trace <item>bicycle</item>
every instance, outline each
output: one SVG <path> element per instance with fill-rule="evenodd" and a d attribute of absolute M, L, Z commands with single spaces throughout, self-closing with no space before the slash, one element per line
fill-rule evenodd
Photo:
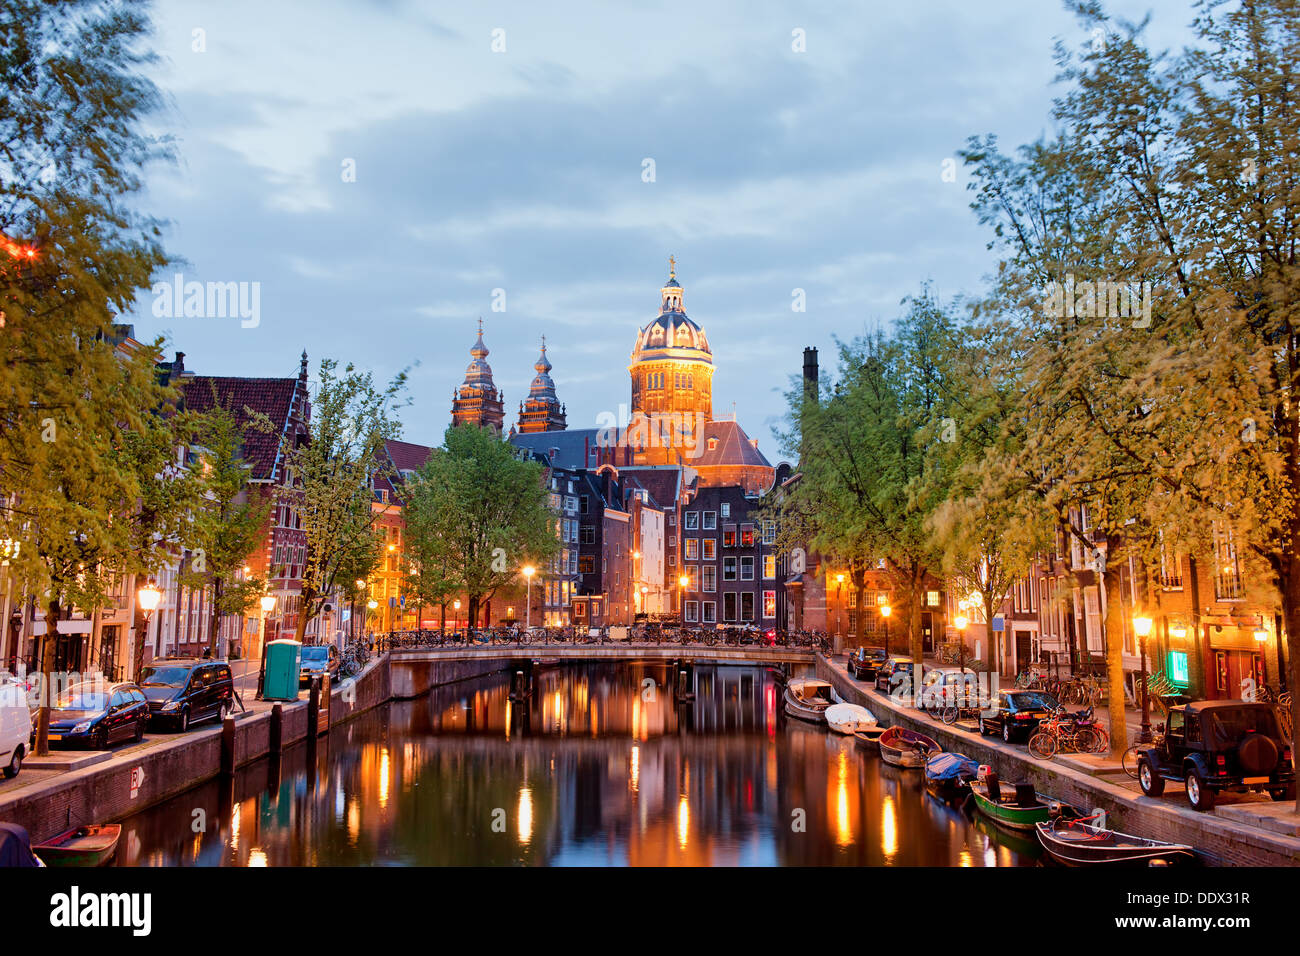
<path fill-rule="evenodd" d="M 1137 743 L 1125 750 L 1121 758 L 1121 765 L 1124 771 L 1130 778 L 1138 779 L 1138 760 L 1141 750 L 1153 749 L 1160 746 L 1164 740 L 1164 733 L 1155 732 L 1151 743 Z"/>

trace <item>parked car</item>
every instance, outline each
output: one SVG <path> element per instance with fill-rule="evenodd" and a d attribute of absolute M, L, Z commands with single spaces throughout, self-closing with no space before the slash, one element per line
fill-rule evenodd
<path fill-rule="evenodd" d="M 1156 797 L 1162 795 L 1166 781 L 1184 782 L 1189 803 L 1198 811 L 1211 810 L 1220 792 L 1268 791 L 1274 800 L 1295 800 L 1296 788 L 1292 743 L 1283 733 L 1279 705 L 1235 700 L 1194 702 L 1171 708 L 1160 743 L 1138 751 L 1138 780 L 1145 795 Z"/>
<path fill-rule="evenodd" d="M 300 686 L 309 686 L 311 678 L 328 672 L 332 684 L 338 682 L 339 674 L 340 660 L 336 646 L 331 645 L 303 645 L 300 650 Z"/>
<path fill-rule="evenodd" d="M 995 694 L 979 717 L 979 730 L 982 735 L 1000 733 L 1003 741 L 1028 740 L 1038 728 L 1040 722 L 1061 706 L 1056 698 L 1044 691 L 1013 689 L 1002 690 Z"/>
<path fill-rule="evenodd" d="M 183 658 L 168 658 L 155 661 L 143 670 L 140 683 L 151 712 L 151 724 L 166 725 L 183 732 L 193 723 L 210 718 L 222 719 L 232 710 L 234 690 L 232 674 L 228 662 Z"/>
<path fill-rule="evenodd" d="M 12 778 L 20 772 L 22 762 L 29 750 L 32 734 L 32 723 L 25 685 L 14 680 L 0 680 L 0 765 L 6 778 Z"/>
<path fill-rule="evenodd" d="M 924 672 L 914 705 L 924 711 L 937 713 L 945 707 L 955 703 L 961 706 L 974 706 L 983 702 L 986 696 L 981 693 L 979 674 L 968 668 L 964 670 L 954 667 L 931 668 Z"/>
<path fill-rule="evenodd" d="M 897 694 L 907 697 L 912 696 L 913 662 L 909 657 L 890 657 L 877 668 L 875 679 L 875 689 L 889 693 L 892 696 Z"/>
<path fill-rule="evenodd" d="M 140 688 L 135 683 L 110 683 L 103 681 L 84 681 L 71 687 L 56 697 L 49 713 L 48 740 L 52 744 L 87 747 L 93 749 L 107 749 L 117 742 L 128 739 L 138 741 L 142 738 L 149 719 L 149 705 Z"/>
<path fill-rule="evenodd" d="M 882 647 L 869 647 L 859 647 L 848 656 L 847 667 L 850 675 L 858 679 L 874 681 L 878 669 L 889 657 Z"/>

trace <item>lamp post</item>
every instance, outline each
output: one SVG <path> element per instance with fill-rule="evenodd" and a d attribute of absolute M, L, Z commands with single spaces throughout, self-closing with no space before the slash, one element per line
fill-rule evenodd
<path fill-rule="evenodd" d="M 454 631 L 458 629 L 459 620 L 458 615 L 461 606 L 461 602 L 458 598 L 453 601 L 453 608 L 455 613 L 455 617 L 453 629 Z"/>
<path fill-rule="evenodd" d="M 842 587 L 844 579 L 844 574 L 840 573 L 836 574 L 837 592 L 837 606 L 836 633 L 837 651 L 839 642 L 842 638 L 842 629 L 841 624 L 843 599 L 842 598 Z"/>
<path fill-rule="evenodd" d="M 1265 654 L 1265 646 L 1269 636 L 1267 631 L 1263 628 L 1261 623 L 1261 627 L 1255 630 L 1253 634 L 1254 639 L 1259 646 L 1259 654 L 1261 669 L 1259 675 L 1260 679 L 1259 683 L 1265 687 L 1267 686 L 1267 664 Z M 1257 700 L 1259 688 L 1256 688 Z"/>
<path fill-rule="evenodd" d="M 355 582 L 355 590 L 353 598 L 351 602 L 352 628 L 353 633 L 352 636 L 354 642 L 357 638 L 356 631 L 357 603 L 366 587 L 366 581 L 358 578 Z"/>
<path fill-rule="evenodd" d="M 689 577 L 683 573 L 678 580 L 679 585 L 678 602 L 678 615 L 683 625 L 686 623 L 684 617 L 684 608 L 685 590 L 689 583 Z"/>
<path fill-rule="evenodd" d="M 959 633 L 959 665 L 960 671 L 964 676 L 965 668 L 965 654 L 964 633 L 969 623 L 968 618 L 963 614 L 959 614 L 955 617 L 953 622 Z"/>
<path fill-rule="evenodd" d="M 1149 692 L 1147 664 L 1147 639 L 1151 632 L 1153 623 L 1151 618 L 1139 615 L 1133 618 L 1134 633 L 1139 639 L 1140 661 L 1140 680 L 1142 687 L 1141 720 L 1138 743 L 1150 743 L 1152 739 L 1150 723 Z M 1121 702 L 1116 706 L 1123 706 Z"/>
<path fill-rule="evenodd" d="M 276 605 L 277 599 L 274 594 L 265 594 L 260 599 L 261 618 L 259 632 L 259 655 L 265 648 L 265 632 L 267 615 L 271 613 Z"/>
<path fill-rule="evenodd" d="M 532 565 L 527 565 L 522 570 L 527 582 L 527 593 L 526 624 L 525 628 L 526 632 L 530 628 L 531 614 L 531 581 L 536 569 Z"/>
<path fill-rule="evenodd" d="M 135 660 L 143 661 L 143 650 L 144 642 L 147 638 L 148 627 L 153 613 L 159 606 L 163 597 L 161 590 L 156 585 L 153 578 L 149 577 L 145 585 L 137 590 L 137 602 L 144 614 L 144 632 L 140 637 L 140 652 L 135 656 Z M 139 679 L 138 673 L 134 678 Z"/>
<path fill-rule="evenodd" d="M 886 656 L 888 657 L 890 652 L 889 641 L 889 620 L 892 613 L 892 607 L 886 603 L 880 607 L 880 612 L 883 618 L 885 635 L 885 646 Z"/>

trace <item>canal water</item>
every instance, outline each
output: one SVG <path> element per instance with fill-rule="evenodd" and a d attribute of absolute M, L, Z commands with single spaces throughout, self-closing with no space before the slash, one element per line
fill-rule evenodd
<path fill-rule="evenodd" d="M 977 822 L 926 794 L 918 772 L 893 769 L 846 738 L 783 716 L 776 674 L 762 667 L 697 666 L 685 693 L 675 693 L 668 664 L 623 663 L 556 666 L 535 671 L 528 697 L 513 700 L 509 674 L 443 687 L 418 700 L 389 703 L 336 727 L 314 747 L 297 746 L 277 760 L 262 760 L 223 780 L 214 780 L 125 820 L 116 865 L 280 866 L 391 865 L 857 865 L 1001 866 L 1034 864 L 1037 846 Z"/>

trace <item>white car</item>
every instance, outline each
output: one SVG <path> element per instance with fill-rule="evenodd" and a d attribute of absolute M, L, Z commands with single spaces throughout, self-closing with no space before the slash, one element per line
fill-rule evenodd
<path fill-rule="evenodd" d="M 23 760 L 28 753 L 32 734 L 31 716 L 27 701 L 27 690 L 23 684 L 10 680 L 0 682 L 0 768 L 7 779 L 18 775 Z"/>

